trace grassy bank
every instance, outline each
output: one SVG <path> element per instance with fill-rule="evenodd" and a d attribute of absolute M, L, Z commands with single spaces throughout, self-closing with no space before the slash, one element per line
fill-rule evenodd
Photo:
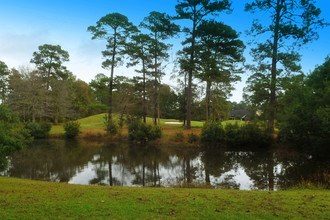
<path fill-rule="evenodd" d="M 162 128 L 162 140 L 159 141 L 169 143 L 174 140 L 173 139 L 177 132 L 183 131 L 185 137 L 187 137 L 189 133 L 194 133 L 199 135 L 201 133 L 201 129 L 204 123 L 200 121 L 191 121 L 192 130 L 185 130 L 182 124 L 169 124 L 169 122 L 183 123 L 178 120 L 174 119 L 161 119 L 160 124 Z M 94 137 L 99 138 L 105 135 L 105 131 L 104 118 L 105 114 L 100 114 L 91 116 L 77 120 L 81 126 L 81 134 L 78 136 L 81 138 L 92 138 Z M 64 133 L 64 129 L 62 124 L 58 125 L 53 125 L 49 135 L 52 137 L 61 137 Z M 233 120 L 229 121 L 222 122 L 224 126 L 229 123 L 245 123 L 238 120 Z M 122 130 L 122 135 L 127 137 L 127 129 L 124 127 Z M 148 117 L 147 118 L 147 123 L 153 124 L 153 119 Z M 117 119 L 118 115 L 114 115 L 114 118 Z"/>
<path fill-rule="evenodd" d="M 74 185 L 44 182 L 17 179 L 0 177 L 0 216 L 4 219 L 42 219 L 81 218 L 86 219 L 93 218 L 118 219 L 142 219 L 175 217 L 180 219 L 193 218 L 222 219 L 226 218 L 235 219 L 301 219 L 305 218 L 318 219 L 330 219 L 330 190 L 294 190 L 275 192 L 199 189 L 163 188 L 140 188 Z"/>

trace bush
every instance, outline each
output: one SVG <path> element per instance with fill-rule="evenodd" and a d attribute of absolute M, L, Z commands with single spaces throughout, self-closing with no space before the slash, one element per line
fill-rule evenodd
<path fill-rule="evenodd" d="M 30 122 L 25 126 L 30 132 L 31 136 L 32 136 L 37 139 L 41 138 L 45 138 L 47 136 L 51 129 L 51 124 L 46 122 L 39 122 L 41 123 L 34 122 Z"/>
<path fill-rule="evenodd" d="M 20 124 L 18 117 L 10 111 L 7 105 L 0 104 L 0 171 L 4 169 L 7 163 L 7 157 L 16 151 L 21 149 L 25 147 L 32 142 L 33 138 L 32 139 L 29 132 L 21 122 Z"/>
<path fill-rule="evenodd" d="M 271 143 L 272 138 L 269 132 L 263 129 L 261 129 L 259 125 L 255 123 L 247 123 L 241 126 L 237 124 L 227 124 L 225 128 L 222 127 L 221 122 L 208 122 L 203 125 L 201 137 L 202 142 L 213 143 L 225 143 L 230 146 L 263 146 Z"/>
<path fill-rule="evenodd" d="M 148 124 L 144 123 L 143 123 L 141 119 L 136 117 L 129 116 L 127 117 L 128 133 L 129 139 L 138 141 L 142 142 L 146 142 L 151 140 L 155 140 L 161 137 L 162 132 L 160 126 L 152 126 Z"/>
<path fill-rule="evenodd" d="M 195 143 L 199 141 L 199 136 L 197 134 L 191 133 L 189 134 L 188 135 L 188 142 L 191 143 Z"/>
<path fill-rule="evenodd" d="M 80 132 L 80 123 L 76 121 L 69 121 L 64 124 L 65 136 L 68 138 L 73 138 L 77 136 Z"/>
<path fill-rule="evenodd" d="M 225 141 L 225 132 L 221 122 L 216 121 L 212 121 L 210 122 L 206 122 L 203 126 L 202 128 L 201 139 L 202 142 L 215 143 L 221 143 Z"/>
<path fill-rule="evenodd" d="M 160 125 L 155 125 L 157 126 L 152 126 L 151 131 L 150 131 L 148 139 L 151 140 L 155 140 L 161 138 L 162 134 L 162 129 Z"/>
<path fill-rule="evenodd" d="M 238 123 L 234 123 L 236 124 L 227 124 L 225 128 L 226 136 L 226 143 L 231 146 L 235 145 L 239 145 L 241 144 L 240 135 L 240 125 L 239 127 Z"/>
<path fill-rule="evenodd" d="M 184 135 L 183 131 L 179 131 L 177 132 L 176 132 L 173 138 L 174 141 L 178 142 L 182 142 L 184 139 Z"/>
<path fill-rule="evenodd" d="M 119 126 L 117 124 L 112 118 L 109 120 L 107 113 L 104 117 L 104 123 L 106 127 L 106 132 L 112 136 L 118 134 L 119 130 Z"/>
<path fill-rule="evenodd" d="M 271 143 L 271 136 L 269 132 L 267 130 L 261 129 L 257 123 L 248 123 L 240 127 L 239 139 L 240 145 L 258 146 L 262 146 L 267 145 Z"/>

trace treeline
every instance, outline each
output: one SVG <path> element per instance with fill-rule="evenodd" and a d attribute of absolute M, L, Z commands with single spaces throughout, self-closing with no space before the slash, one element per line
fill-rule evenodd
<path fill-rule="evenodd" d="M 281 90 L 278 90 L 276 104 L 276 115 L 275 119 L 276 125 L 279 131 L 279 140 L 285 143 L 289 143 L 306 150 L 313 151 L 322 152 L 323 156 L 328 155 L 330 148 L 330 107 L 330 57 L 328 56 L 323 64 L 318 66 L 308 75 L 303 74 L 289 75 L 278 80 Z M 262 80 L 263 76 L 259 74 L 254 74 L 248 80 L 248 85 L 245 89 L 244 100 L 244 105 L 248 107 L 252 113 L 252 118 L 258 121 L 267 123 L 268 116 L 270 109 L 270 100 L 267 92 L 266 79 Z"/>
<path fill-rule="evenodd" d="M 160 12 L 151 12 L 138 25 L 134 25 L 126 16 L 119 13 L 110 13 L 100 18 L 95 25 L 87 28 L 93 40 L 98 39 L 105 42 L 105 50 L 101 52 L 105 59 L 101 66 L 111 74 L 98 74 L 90 84 L 77 80 L 64 64 L 69 61 L 69 54 L 58 45 L 42 45 L 33 54 L 30 62 L 36 65 L 34 70 L 9 70 L 5 64 L 1 61 L 1 76 L 0 85 L 2 102 L 7 104 L 25 120 L 45 120 L 57 123 L 67 118 L 77 118 L 108 111 L 109 126 L 112 122 L 112 113 L 140 115 L 146 121 L 146 116 L 154 117 L 154 124 L 159 124 L 160 117 L 182 119 L 187 129 L 191 128 L 191 120 L 223 121 L 229 117 L 229 111 L 232 107 L 227 100 L 233 87 L 233 83 L 240 80 L 240 75 L 247 67 L 252 74 L 248 80 L 245 90 L 245 102 L 240 105 L 250 109 L 255 118 L 264 121 L 268 130 L 274 132 L 275 127 L 282 127 L 279 123 L 288 106 L 293 106 L 295 102 L 284 103 L 291 91 L 293 85 L 301 83 L 300 88 L 305 88 L 305 79 L 299 79 L 301 72 L 299 47 L 318 38 L 317 29 L 327 26 L 326 22 L 320 18 L 321 10 L 314 5 L 314 1 L 310 0 L 296 2 L 287 0 L 253 1 L 245 5 L 245 11 L 252 13 L 256 18 L 249 32 L 253 41 L 251 52 L 253 64 L 242 66 L 244 62 L 243 52 L 245 47 L 237 32 L 219 20 L 218 14 L 232 12 L 231 1 L 225 0 L 199 0 L 195 1 L 179 0 L 175 8 L 176 14 L 171 16 Z M 176 61 L 178 85 L 174 90 L 161 81 L 164 74 L 171 46 L 167 40 L 177 36 L 183 37 L 182 49 L 177 52 Z M 115 69 L 122 64 L 136 68 L 137 75 L 132 78 L 115 75 Z M 261 11 L 269 19 L 259 24 L 256 14 Z M 188 20 L 186 27 L 179 27 L 178 20 Z M 313 106 L 320 106 L 321 101 Z M 327 82 L 327 78 L 322 79 Z"/>
<path fill-rule="evenodd" d="M 1 102 L 10 106 L 11 109 L 18 114 L 23 121 L 46 121 L 56 123 L 64 122 L 67 119 L 76 119 L 101 113 L 107 112 L 109 108 L 109 100 L 110 78 L 104 74 L 97 74 L 89 84 L 76 78 L 65 66 L 62 62 L 45 63 L 43 65 L 47 66 L 47 73 L 41 72 L 39 68 L 45 68 L 44 66 L 34 69 L 25 68 L 17 69 L 9 69 L 5 63 L 0 60 L 1 68 Z M 116 76 L 113 81 L 113 111 L 120 114 L 126 114 L 143 116 L 143 99 L 146 99 L 145 107 L 146 115 L 157 119 L 158 112 L 155 118 L 155 106 L 158 106 L 156 102 L 153 81 L 147 79 L 144 87 L 141 77 L 137 77 L 130 78 L 123 76 Z M 184 94 L 179 91 L 185 88 L 179 83 L 178 88 L 171 88 L 169 85 L 161 84 L 159 90 L 159 116 L 163 118 L 168 118 L 185 120 L 185 99 Z M 193 95 L 194 101 L 192 106 L 194 111 L 193 116 L 193 120 L 205 120 L 205 101 L 199 92 L 202 88 L 197 89 L 197 85 L 195 85 L 196 91 Z M 61 60 L 60 52 L 67 54 L 60 46 L 50 45 L 42 45 L 34 55 L 41 54 L 54 54 L 50 57 L 43 57 L 43 59 L 56 60 Z M 224 106 L 213 113 L 225 119 L 229 118 L 229 109 L 230 103 L 223 97 L 218 104 Z M 55 69 L 58 65 L 62 71 Z"/>

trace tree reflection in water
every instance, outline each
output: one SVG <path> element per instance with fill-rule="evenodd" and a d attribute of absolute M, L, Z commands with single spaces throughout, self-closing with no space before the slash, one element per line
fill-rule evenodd
<path fill-rule="evenodd" d="M 101 143 L 78 141 L 51 140 L 39 140 L 34 142 L 32 147 L 17 153 L 12 157 L 8 168 L 0 173 L 0 175 L 31 179 L 82 184 L 120 186 L 146 186 L 150 187 L 193 186 L 205 186 L 215 188 L 272 190 L 289 187 L 304 180 L 328 184 L 329 162 L 313 156 L 285 150 L 236 149 L 232 150 L 224 147 L 205 147 L 201 148 L 187 147 L 178 148 L 170 147 L 157 147 L 148 145 Z"/>

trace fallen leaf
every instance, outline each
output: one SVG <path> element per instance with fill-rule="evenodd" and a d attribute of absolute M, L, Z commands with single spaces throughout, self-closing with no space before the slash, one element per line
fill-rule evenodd
<path fill-rule="evenodd" d="M 170 215 L 172 215 L 176 214 L 176 213 L 172 208 L 170 211 Z"/>

